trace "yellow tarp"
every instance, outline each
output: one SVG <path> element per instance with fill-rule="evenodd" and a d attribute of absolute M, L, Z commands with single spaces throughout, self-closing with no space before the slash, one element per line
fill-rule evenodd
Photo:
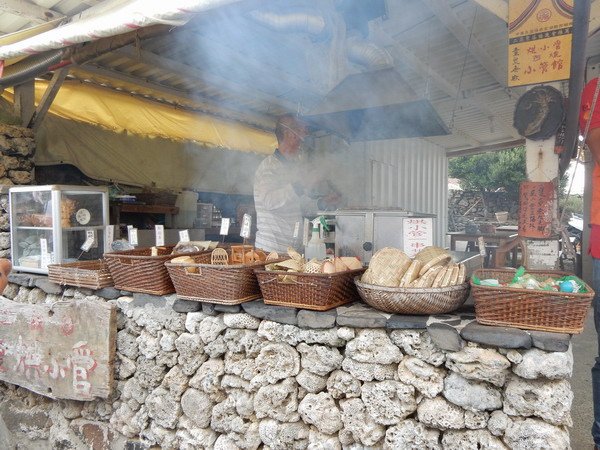
<path fill-rule="evenodd" d="M 95 125 L 117 132 L 124 131 L 142 136 L 191 141 L 207 146 L 263 154 L 271 154 L 276 147 L 276 140 L 273 134 L 247 126 L 206 115 L 178 109 L 110 90 L 74 81 L 64 81 L 48 113 L 67 119 Z M 49 84 L 44 80 L 36 80 L 35 87 L 36 104 L 40 100 Z M 2 95 L 9 101 L 13 102 L 13 93 L 7 90 Z"/>

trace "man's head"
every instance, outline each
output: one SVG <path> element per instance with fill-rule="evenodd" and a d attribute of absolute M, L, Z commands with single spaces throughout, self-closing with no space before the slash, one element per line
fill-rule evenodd
<path fill-rule="evenodd" d="M 278 141 L 279 151 L 286 157 L 294 157 L 298 155 L 301 143 L 308 134 L 308 130 L 306 124 L 297 117 L 291 114 L 287 114 L 280 117 L 276 125 L 275 134 Z"/>

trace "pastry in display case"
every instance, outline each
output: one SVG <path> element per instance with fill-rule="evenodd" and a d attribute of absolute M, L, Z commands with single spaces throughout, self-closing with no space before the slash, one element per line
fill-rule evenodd
<path fill-rule="evenodd" d="M 14 187 L 9 190 L 11 233 L 11 255 L 15 270 L 47 274 L 47 264 L 97 259 L 101 258 L 105 250 L 105 233 L 108 222 L 108 191 L 106 187 L 86 186 L 49 185 L 41 186 Z M 85 242 L 93 241 L 89 250 L 83 252 L 82 247 Z"/>

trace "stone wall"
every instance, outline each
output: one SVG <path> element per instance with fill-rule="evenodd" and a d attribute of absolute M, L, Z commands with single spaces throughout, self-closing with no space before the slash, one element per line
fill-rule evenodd
<path fill-rule="evenodd" d="M 448 195 L 449 226 L 449 231 L 464 231 L 465 225 L 469 222 L 474 222 L 477 224 L 488 222 L 496 222 L 495 212 L 509 211 L 509 222 L 514 223 L 518 220 L 519 199 L 517 195 L 504 192 L 488 192 L 482 193 L 475 191 L 449 190 Z"/>
<path fill-rule="evenodd" d="M 34 183 L 34 163 L 35 143 L 33 131 L 29 129 L 0 123 L 0 258 L 10 258 L 10 232 L 8 197 L 8 187 L 15 185 L 29 185 Z"/>
<path fill-rule="evenodd" d="M 0 444 L 3 448 L 118 449 L 140 449 L 155 446 L 166 449 L 256 449 L 263 445 L 271 449 L 497 449 L 569 449 L 570 409 L 573 397 L 569 382 L 573 364 L 568 335 L 486 327 L 476 324 L 470 312 L 431 317 L 396 316 L 369 310 L 360 304 L 324 313 L 265 306 L 260 300 L 240 306 L 201 305 L 177 300 L 175 296 L 159 297 L 121 292 L 111 288 L 96 291 L 65 289 L 48 282 L 45 277 L 14 274 L 4 294 L 15 301 L 36 303 L 86 297 L 115 303 L 119 311 L 116 368 L 117 387 L 111 399 L 89 402 L 53 401 L 15 386 L 0 383 Z"/>

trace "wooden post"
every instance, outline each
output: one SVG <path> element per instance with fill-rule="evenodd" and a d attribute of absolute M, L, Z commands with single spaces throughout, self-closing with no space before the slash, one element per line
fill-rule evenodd
<path fill-rule="evenodd" d="M 14 90 L 15 92 L 15 102 L 14 100 L 15 115 L 21 119 L 21 124 L 24 128 L 28 125 L 34 113 L 35 108 L 34 97 L 35 99 L 34 90 L 34 80 L 32 79 L 15 86 Z"/>

